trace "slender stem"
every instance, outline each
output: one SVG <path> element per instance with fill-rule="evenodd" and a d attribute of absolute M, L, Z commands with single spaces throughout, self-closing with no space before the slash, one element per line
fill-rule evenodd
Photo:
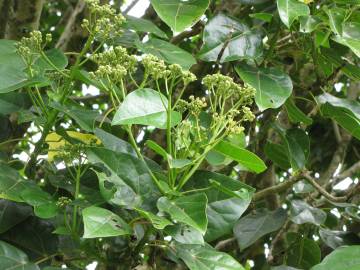
<path fill-rule="evenodd" d="M 135 139 L 133 135 L 131 130 L 131 126 L 130 125 L 126 127 L 126 130 L 130 140 L 131 145 L 132 145 L 136 152 L 139 159 L 141 159 L 144 163 L 148 171 L 154 182 L 162 194 L 165 194 L 165 192 L 162 187 L 159 181 L 148 166 L 145 160 L 138 147 Z"/>
<path fill-rule="evenodd" d="M 75 189 L 74 198 L 75 200 L 79 198 L 80 190 L 80 184 L 81 172 L 80 163 L 79 166 L 76 171 L 75 184 Z M 78 208 L 77 205 L 75 205 L 73 211 L 72 230 L 74 234 L 76 232 L 77 222 L 77 212 Z"/>

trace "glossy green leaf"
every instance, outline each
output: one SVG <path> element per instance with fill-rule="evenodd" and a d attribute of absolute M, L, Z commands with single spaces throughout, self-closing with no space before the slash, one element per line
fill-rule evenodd
<path fill-rule="evenodd" d="M 182 224 L 177 224 L 173 226 L 168 226 L 165 230 L 166 234 L 170 235 L 173 239 L 179 243 L 183 244 L 202 245 L 204 244 L 204 239 L 202 233 L 196 229 L 193 228 L 193 227 Z"/>
<path fill-rule="evenodd" d="M 354 137 L 360 139 L 360 104 L 359 102 L 346 99 L 342 98 L 338 98 L 327 93 L 321 95 L 316 98 L 318 102 L 321 106 L 320 108 L 323 116 L 328 117 L 333 119 L 340 125 L 344 128 L 348 130 Z"/>
<path fill-rule="evenodd" d="M 353 232 L 343 231 L 334 231 L 322 228 L 319 229 L 319 234 L 321 238 L 321 239 L 325 244 L 333 249 L 335 249 L 342 246 L 349 245 L 359 245 L 360 243 L 360 238 L 357 234 Z"/>
<path fill-rule="evenodd" d="M 154 126 L 158 128 L 166 128 L 167 122 L 167 98 L 160 93 L 154 90 L 146 88 L 147 89 L 138 89 L 128 94 L 123 102 L 120 106 L 116 113 L 112 122 L 112 125 L 127 125 L 138 124 L 143 125 Z M 172 127 L 181 121 L 181 115 L 177 112 L 172 111 Z"/>
<path fill-rule="evenodd" d="M 311 270 L 345 270 L 343 269 L 352 270 L 356 270 L 360 268 L 360 245 L 353 246 L 343 247 L 338 248 L 331 253 L 325 257 L 321 263 L 311 268 Z"/>
<path fill-rule="evenodd" d="M 245 270 L 234 258 L 227 254 L 216 250 L 208 245 L 203 246 L 201 245 L 190 245 L 176 244 L 174 248 L 176 256 L 182 259 L 190 270 Z"/>
<path fill-rule="evenodd" d="M 238 242 L 240 249 L 243 250 L 253 244 L 257 240 L 263 236 L 267 234 L 278 230 L 282 227 L 286 220 L 287 216 L 286 211 L 281 208 L 274 211 L 269 211 L 265 209 L 260 209 L 255 212 L 241 218 L 235 225 L 233 230 L 236 238 Z"/>
<path fill-rule="evenodd" d="M 299 18 L 300 26 L 300 32 L 306 33 L 310 33 L 314 31 L 321 22 L 322 22 L 321 19 L 315 16 L 311 16 L 311 15 L 309 16 L 303 16 Z"/>
<path fill-rule="evenodd" d="M 237 0 L 235 1 L 241 3 L 239 4 L 250 5 L 259 5 L 267 2 L 270 0 Z"/>
<path fill-rule="evenodd" d="M 68 64 L 68 60 L 64 53 L 58 49 L 54 48 L 44 52 L 45 57 L 43 56 L 39 57 L 35 63 L 36 67 L 37 69 L 38 67 L 41 71 L 50 70 L 54 70 L 58 69 L 61 70 L 65 68 Z M 49 61 L 50 62 L 52 63 L 50 65 Z"/>
<path fill-rule="evenodd" d="M 23 204 L 1 199 L 0 202 L 0 234 L 4 233 L 5 232 L 19 223 L 23 221 L 28 217 L 30 216 L 32 212 L 31 207 L 28 206 Z"/>
<path fill-rule="evenodd" d="M 117 215 L 106 209 L 98 207 L 93 206 L 86 208 L 82 211 L 84 226 L 84 233 L 83 238 L 111 237 L 114 236 L 128 235 L 132 233 L 131 227 L 122 219 Z"/>
<path fill-rule="evenodd" d="M 278 166 L 283 169 L 286 170 L 291 167 L 286 150 L 286 148 L 282 145 L 269 142 L 267 142 L 264 149 L 265 155 Z"/>
<path fill-rule="evenodd" d="M 0 241 L 0 264 L 2 269 L 5 270 L 40 270 L 40 269 L 37 265 L 30 262 L 29 261 L 28 257 L 24 252 L 17 248 L 3 241 Z"/>
<path fill-rule="evenodd" d="M 57 252 L 59 243 L 59 240 L 57 235 L 53 233 L 54 229 L 54 226 L 51 221 L 42 220 L 37 218 L 33 216 L 29 216 L 26 220 L 18 224 L 2 235 L 2 240 L 6 241 L 17 246 L 27 253 L 31 260 L 37 260 L 51 255 Z"/>
<path fill-rule="evenodd" d="M 356 22 L 347 22 L 349 23 L 344 23 L 342 26 L 342 31 L 341 36 L 336 35 L 334 39 L 336 41 L 348 47 L 359 57 L 360 57 L 360 38 L 359 40 L 360 32 L 360 23 Z"/>
<path fill-rule="evenodd" d="M 139 50 L 143 52 L 148 54 L 152 54 L 163 60 L 169 64 L 176 64 L 180 65 L 184 69 L 189 69 L 192 65 L 196 64 L 195 58 L 188 52 L 182 49 L 177 46 L 170 43 L 169 42 L 154 38 L 150 38 L 146 43 L 137 42 L 136 45 Z"/>
<path fill-rule="evenodd" d="M 96 128 L 94 132 L 97 138 L 99 138 L 104 146 L 108 149 L 115 152 L 124 153 L 129 154 L 135 157 L 137 157 L 136 151 L 134 149 L 128 142 L 121 139 L 110 133 L 98 128 Z"/>
<path fill-rule="evenodd" d="M 122 206 L 130 209 L 141 205 L 142 200 L 141 195 L 138 194 L 129 186 L 118 176 L 116 174 L 112 174 L 108 176 L 104 173 L 96 172 L 97 176 L 98 176 L 100 193 L 106 201 L 115 205 Z"/>
<path fill-rule="evenodd" d="M 151 177 L 145 163 L 141 160 L 129 154 L 114 152 L 108 149 L 102 148 L 88 147 L 87 154 L 89 161 L 95 164 L 99 163 L 106 167 L 114 176 L 104 178 L 103 185 L 107 191 L 105 196 L 109 196 L 108 199 L 113 202 L 118 202 L 122 205 L 126 204 L 126 202 L 133 202 L 127 206 L 129 207 L 138 206 L 147 211 L 153 211 L 155 208 L 155 203 L 160 196 L 160 194 Z M 104 182 L 105 181 L 109 182 L 107 186 Z M 126 193 L 126 197 L 121 197 L 125 195 Z"/>
<path fill-rule="evenodd" d="M 285 131 L 278 127 L 277 130 L 282 138 L 283 142 L 283 146 L 286 151 L 287 157 L 289 162 L 291 166 L 295 171 L 304 168 L 306 164 L 309 155 L 310 149 L 310 143 L 308 135 L 301 129 L 297 128 L 293 128 Z"/>
<path fill-rule="evenodd" d="M 144 19 L 131 16 L 125 16 L 126 18 L 126 27 L 135 31 L 140 32 L 151 33 L 161 38 L 167 39 L 168 38 L 166 34 L 152 22 Z"/>
<path fill-rule="evenodd" d="M 181 0 L 151 0 L 151 3 L 159 17 L 169 26 L 171 27 L 174 32 L 180 32 L 194 24 L 205 12 L 209 5 L 210 1 L 208 0 L 191 0 L 187 1 Z"/>
<path fill-rule="evenodd" d="M 286 237 L 287 246 L 286 253 L 286 264 L 290 266 L 296 267 L 302 269 L 310 269 L 314 265 L 318 264 L 321 260 L 321 251 L 319 245 L 315 241 L 302 236 L 296 233 L 288 233 Z"/>
<path fill-rule="evenodd" d="M 150 221 L 151 221 L 151 224 L 157 229 L 161 230 L 168 226 L 174 224 L 171 222 L 167 219 L 161 216 L 153 214 L 153 213 L 141 210 L 142 209 L 135 209 L 139 214 Z"/>
<path fill-rule="evenodd" d="M 10 92 L 12 93 L 8 93 L 0 94 L 0 114 L 5 115 L 15 112 L 18 112 L 22 110 L 26 110 L 30 108 L 32 104 L 28 94 L 15 92 Z"/>
<path fill-rule="evenodd" d="M 207 200 L 208 202 L 206 195 L 202 193 L 191 195 L 181 197 L 174 200 L 170 200 L 166 197 L 162 197 L 157 201 L 157 206 L 160 211 L 165 212 L 169 214 L 173 220 L 184 223 L 198 230 L 203 234 L 205 234 L 207 227 L 208 222 L 206 214 Z"/>
<path fill-rule="evenodd" d="M 248 169 L 257 173 L 259 173 L 265 170 L 266 169 L 266 165 L 264 163 L 258 156 L 251 152 L 245 149 L 236 146 L 228 142 L 223 140 L 215 146 L 214 150 L 238 162 L 242 165 Z"/>
<path fill-rule="evenodd" d="M 4 198 L 12 201 L 19 202 L 25 202 L 30 205 L 34 207 L 35 214 L 42 218 L 49 218 L 54 217 L 57 213 L 57 208 L 56 203 L 51 196 L 51 195 L 44 191 L 32 181 L 25 179 L 15 170 L 1 163 L 0 164 L 0 172 L 1 170 L 0 179 L 0 198 Z"/>
<path fill-rule="evenodd" d="M 285 102 L 285 107 L 290 121 L 294 123 L 299 123 L 301 122 L 305 124 L 306 125 L 311 125 L 313 121 L 311 121 L 313 120 L 304 113 L 295 105 L 294 101 L 290 98 Z"/>
<path fill-rule="evenodd" d="M 313 207 L 309 205 L 304 201 L 300 200 L 292 200 L 291 203 L 291 213 L 290 217 L 293 222 L 297 224 L 311 223 L 316 225 L 320 225 L 324 223 L 326 219 L 326 214 L 323 210 L 316 208 Z"/>
<path fill-rule="evenodd" d="M 15 41 L 9 40 L 0 40 L 0 75 L 1 73 L 0 80 L 0 93 L 4 93 L 12 91 L 25 85 L 28 78 L 24 71 L 26 66 L 20 55 L 16 54 Z"/>
<path fill-rule="evenodd" d="M 207 171 L 197 171 L 184 188 L 187 190 L 196 189 L 211 188 L 204 191 L 208 199 L 207 213 L 208 223 L 207 234 L 206 232 L 205 239 L 209 242 L 217 239 L 220 237 L 231 234 L 233 226 L 235 223 L 247 209 L 251 201 L 251 197 L 255 190 L 251 187 L 239 181 L 224 175 Z M 245 189 L 250 196 L 250 198 L 248 199 L 230 196 L 228 193 L 225 193 L 211 185 L 211 180 L 215 180 L 224 187 L 234 192 L 237 192 Z"/>
<path fill-rule="evenodd" d="M 98 112 L 93 110 L 87 109 L 72 101 L 68 101 L 64 104 L 62 104 L 55 102 L 51 102 L 50 106 L 64 113 L 76 121 L 79 126 L 84 130 L 89 132 L 93 131 L 95 126 L 95 122 L 99 116 Z"/>
<path fill-rule="evenodd" d="M 266 22 L 271 22 L 272 18 L 273 18 L 273 14 L 269 13 L 255 13 L 248 15 L 252 18 L 258 19 Z"/>
<path fill-rule="evenodd" d="M 255 101 L 260 110 L 262 111 L 269 108 L 277 108 L 284 104 L 285 102 L 291 94 L 293 87 L 291 79 L 288 75 L 279 70 L 275 68 L 257 68 L 246 65 L 239 65 L 235 68 L 237 73 L 238 73 L 242 80 L 250 85 L 256 89 Z"/>
<path fill-rule="evenodd" d="M 204 43 L 200 51 L 198 56 L 201 60 L 208 61 L 215 61 L 226 62 L 243 59 L 255 59 L 261 56 L 262 52 L 262 39 L 261 35 L 258 31 L 250 29 L 247 25 L 220 13 L 209 20 L 204 29 L 203 40 Z"/>
<path fill-rule="evenodd" d="M 306 16 L 310 14 L 310 10 L 308 6 L 305 4 L 297 0 L 277 0 L 277 6 L 281 21 L 282 21 L 289 29 L 293 22 L 301 16 Z"/>

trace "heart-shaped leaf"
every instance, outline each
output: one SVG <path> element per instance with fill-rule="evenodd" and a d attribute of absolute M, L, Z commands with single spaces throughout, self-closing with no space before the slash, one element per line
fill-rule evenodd
<path fill-rule="evenodd" d="M 277 0 L 277 5 L 281 21 L 289 28 L 295 20 L 301 16 L 306 16 L 310 14 L 310 10 L 308 6 L 305 4 L 297 0 Z"/>
<path fill-rule="evenodd" d="M 169 26 L 171 27 L 174 32 L 180 32 L 194 24 L 205 12 L 210 2 L 209 0 L 151 0 L 151 3 L 159 17 Z"/>
<path fill-rule="evenodd" d="M 300 200 L 294 200 L 292 201 L 291 202 L 291 220 L 295 223 L 297 224 L 312 223 L 316 225 L 320 225 L 324 223 L 326 219 L 326 213 L 320 209 L 312 207 L 305 202 Z"/>
<path fill-rule="evenodd" d="M 293 87 L 292 81 L 288 75 L 279 70 L 275 68 L 257 68 L 246 65 L 239 65 L 235 68 L 241 79 L 256 89 L 255 101 L 260 110 L 262 111 L 269 108 L 277 108 L 284 104 L 285 102 L 291 94 Z"/>
<path fill-rule="evenodd" d="M 185 196 L 178 198 L 174 200 L 170 200 L 166 197 L 162 197 L 158 200 L 157 205 L 158 209 L 169 214 L 173 220 L 184 223 L 198 230 L 203 234 L 205 234 L 207 227 L 208 221 L 206 215 L 207 199 L 206 195 L 202 193 L 198 193 L 193 195 Z"/>
<path fill-rule="evenodd" d="M 204 44 L 199 53 L 199 58 L 205 61 L 214 61 L 227 62 L 242 59 L 256 59 L 262 54 L 262 39 L 261 35 L 258 31 L 250 29 L 247 25 L 220 13 L 211 19 L 205 26 L 203 37 Z"/>
<path fill-rule="evenodd" d="M 122 219 L 117 215 L 106 209 L 98 207 L 93 206 L 86 208 L 82 211 L 84 226 L 84 233 L 83 238 L 111 237 L 112 236 L 128 235 L 132 233 L 131 227 Z"/>
<path fill-rule="evenodd" d="M 278 230 L 285 223 L 287 216 L 286 211 L 280 208 L 275 211 L 269 211 L 265 209 L 260 209 L 253 214 L 250 214 L 241 218 L 234 226 L 234 235 L 236 236 L 240 249 L 242 250 L 251 245 L 257 240 L 263 236 L 271 232 Z"/>
<path fill-rule="evenodd" d="M 40 269 L 37 265 L 30 262 L 29 261 L 28 256 L 23 252 L 17 248 L 3 241 L 0 241 L 0 261 L 1 269 L 6 270 L 40 270 Z"/>
<path fill-rule="evenodd" d="M 116 113 L 112 122 L 112 125 L 127 125 L 138 124 L 143 125 L 154 126 L 160 128 L 166 128 L 167 124 L 167 98 L 160 93 L 154 90 L 146 88 L 147 89 L 138 89 L 134 91 L 127 95 L 123 102 L 120 106 Z M 181 119 L 181 115 L 177 112 L 172 111 L 172 126 L 176 125 Z"/>

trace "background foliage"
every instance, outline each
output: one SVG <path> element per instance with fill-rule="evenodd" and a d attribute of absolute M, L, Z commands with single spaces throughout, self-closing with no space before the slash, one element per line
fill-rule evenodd
<path fill-rule="evenodd" d="M 0 146 L 0 268 L 29 270 L 84 269 L 91 263 L 99 269 L 278 269 L 287 270 L 298 269 L 325 270 L 360 269 L 359 180 L 360 164 L 360 66 L 360 2 L 356 0 L 253 0 L 212 1 L 208 0 L 152 0 L 140 19 L 129 15 L 139 1 L 128 2 L 100 0 L 102 7 L 95 1 L 0 0 Z M 116 53 L 107 58 L 105 51 Z"/>

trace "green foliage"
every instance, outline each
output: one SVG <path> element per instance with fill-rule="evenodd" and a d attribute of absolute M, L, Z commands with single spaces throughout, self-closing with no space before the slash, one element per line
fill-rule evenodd
<path fill-rule="evenodd" d="M 24 31 L 19 41 L 0 39 L 0 268 L 31 270 L 82 269 L 95 262 L 97 269 L 129 270 L 134 269 L 248 270 L 253 269 L 302 270 L 359 269 L 359 156 L 360 120 L 359 88 L 360 70 L 360 2 L 356 0 L 316 1 L 306 0 L 239 0 L 227 1 L 193 0 L 150 1 L 152 5 L 141 19 L 128 15 L 135 1 L 126 8 L 120 6 L 124 1 L 87 0 L 83 2 L 54 0 L 44 4 L 38 31 Z M 8 37 L 15 20 L 5 17 L 0 24 L 0 36 Z M 95 90 L 100 93 L 84 95 L 85 90 Z M 29 11 L 19 5 L 18 9 L 25 13 Z M 7 16 L 15 16 L 15 8 Z"/>

